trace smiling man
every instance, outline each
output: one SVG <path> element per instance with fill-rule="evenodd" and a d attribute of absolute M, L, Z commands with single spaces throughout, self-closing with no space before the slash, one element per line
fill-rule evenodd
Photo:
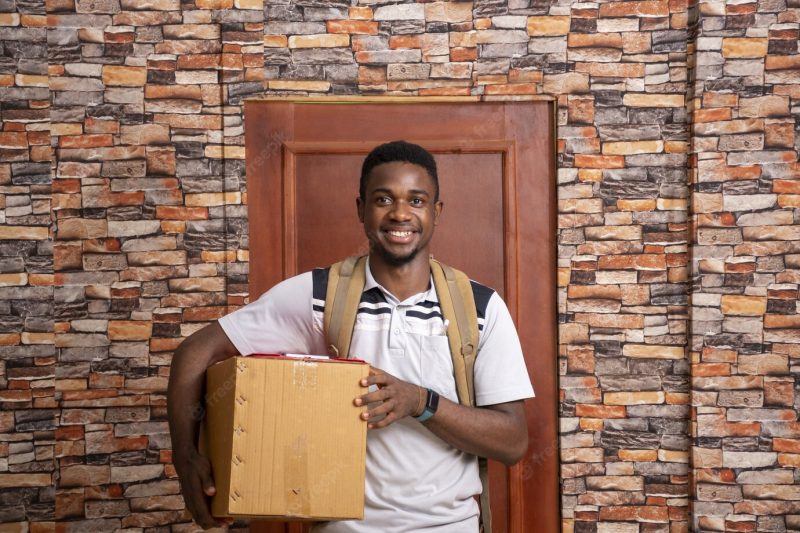
<path fill-rule="evenodd" d="M 366 392 L 354 400 L 357 405 L 370 405 L 363 418 L 368 425 L 365 500 L 365 518 L 361 521 L 329 522 L 315 526 L 314 532 L 478 532 L 478 509 L 474 496 L 481 492 L 477 456 L 491 458 L 510 465 L 518 461 L 527 449 L 527 430 L 522 401 L 533 395 L 517 335 L 505 304 L 493 290 L 472 281 L 480 334 L 474 377 L 476 408 L 459 405 L 447 333 L 430 269 L 430 242 L 442 211 L 435 158 L 421 147 L 401 140 L 376 147 L 363 162 L 357 212 L 370 243 L 365 282 L 349 352 L 371 364 L 370 376 L 361 383 Z M 196 449 L 197 420 L 190 415 L 200 406 L 204 373 L 211 364 L 234 355 L 264 352 L 327 353 L 323 321 L 329 269 L 321 268 L 281 282 L 257 300 L 189 337 L 176 351 L 172 365 L 168 395 L 170 429 L 173 441 L 173 457 L 186 505 L 203 528 L 216 525 L 207 508 L 206 496 L 215 493 L 208 462 Z"/>

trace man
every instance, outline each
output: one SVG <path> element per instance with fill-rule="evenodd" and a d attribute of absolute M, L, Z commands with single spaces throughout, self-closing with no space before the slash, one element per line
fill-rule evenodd
<path fill-rule="evenodd" d="M 314 529 L 320 532 L 396 532 L 427 531 L 440 533 L 478 531 L 478 508 L 473 496 L 481 492 L 476 456 L 487 457 L 510 465 L 520 460 L 527 448 L 527 430 L 522 401 L 533 394 L 514 327 L 504 303 L 494 291 L 473 282 L 481 332 L 474 374 L 476 408 L 459 405 L 449 346 L 430 269 L 430 241 L 442 210 L 435 160 L 424 148 L 398 140 L 375 148 L 363 162 L 357 212 L 370 244 L 365 284 L 349 353 L 372 364 L 369 377 L 361 382 L 366 393 L 353 400 L 358 405 L 370 405 L 363 416 L 368 428 L 364 521 L 325 522 Z M 196 449 L 197 420 L 190 413 L 199 412 L 205 369 L 230 356 L 262 352 L 327 353 L 322 321 L 328 270 L 318 269 L 279 283 L 258 300 L 190 336 L 174 354 L 169 386 L 168 405 L 174 459 L 186 505 L 203 528 L 214 526 L 205 498 L 215 493 L 208 461 Z M 441 395 L 435 414 L 424 413 L 427 388 Z"/>

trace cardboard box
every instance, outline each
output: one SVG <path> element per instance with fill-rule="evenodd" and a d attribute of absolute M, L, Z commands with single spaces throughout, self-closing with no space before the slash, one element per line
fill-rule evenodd
<path fill-rule="evenodd" d="M 366 423 L 359 418 L 365 407 L 355 407 L 353 400 L 366 391 L 358 382 L 368 374 L 369 365 L 359 361 L 300 358 L 277 356 L 233 357 L 210 367 L 207 372 L 206 447 L 212 465 L 217 491 L 210 507 L 214 516 L 305 519 L 312 520 L 363 519 L 366 440 Z"/>

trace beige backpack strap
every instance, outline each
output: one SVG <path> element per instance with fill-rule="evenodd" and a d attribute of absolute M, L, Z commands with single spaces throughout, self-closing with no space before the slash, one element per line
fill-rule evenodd
<path fill-rule="evenodd" d="M 443 316 L 449 323 L 447 334 L 454 366 L 454 375 L 460 403 L 467 406 L 473 406 L 475 401 L 473 381 L 474 366 L 477 353 L 479 337 L 476 306 L 469 278 L 463 273 L 431 258 L 431 269 Z"/>
<path fill-rule="evenodd" d="M 331 266 L 329 273 L 323 322 L 328 348 L 329 356 L 337 358 L 347 358 L 358 308 L 365 284 L 366 276 L 366 256 L 352 256 Z"/>
<path fill-rule="evenodd" d="M 474 368 L 479 342 L 479 334 L 475 301 L 470 280 L 466 274 L 441 263 L 431 258 L 431 269 L 437 294 L 444 319 L 449 322 L 447 333 L 454 367 L 454 374 L 460 403 L 467 406 L 475 406 L 474 375 Z M 479 473 L 483 489 L 480 497 L 481 519 L 481 532 L 492 533 L 492 525 L 489 492 L 488 461 L 484 458 L 479 458 Z"/>

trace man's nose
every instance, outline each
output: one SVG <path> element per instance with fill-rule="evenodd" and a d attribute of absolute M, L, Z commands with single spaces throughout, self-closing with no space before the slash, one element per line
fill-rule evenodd
<path fill-rule="evenodd" d="M 411 217 L 410 211 L 410 207 L 408 203 L 404 201 L 397 201 L 393 204 L 393 208 L 390 213 L 393 219 L 398 220 L 407 220 Z"/>

